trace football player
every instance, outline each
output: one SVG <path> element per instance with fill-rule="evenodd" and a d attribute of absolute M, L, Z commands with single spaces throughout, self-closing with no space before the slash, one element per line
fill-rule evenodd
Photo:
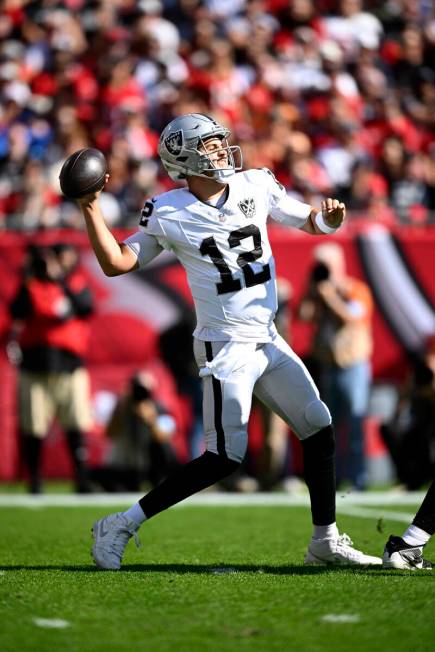
<path fill-rule="evenodd" d="M 119 244 L 105 224 L 96 193 L 79 200 L 92 246 L 103 271 L 108 276 L 120 275 L 143 267 L 164 249 L 171 250 L 185 268 L 195 305 L 197 324 L 194 334 L 194 351 L 203 385 L 203 413 L 206 452 L 179 469 L 125 512 L 108 515 L 95 523 L 93 529 L 95 563 L 102 568 L 119 570 L 126 545 L 142 523 L 189 496 L 216 483 L 236 470 L 242 461 L 247 450 L 247 428 L 253 394 L 286 421 L 302 442 L 305 479 L 310 493 L 313 533 L 305 559 L 306 564 L 380 565 L 383 561 L 355 549 L 349 537 L 338 532 L 335 514 L 335 489 L 334 438 L 330 414 L 305 366 L 276 330 L 273 322 L 277 305 L 274 261 L 269 242 L 266 223 L 268 216 L 281 223 L 315 235 L 334 234 L 345 218 L 345 205 L 336 199 L 326 198 L 319 209 L 292 199 L 268 169 L 243 170 L 240 147 L 228 145 L 229 130 L 210 117 L 202 114 L 187 114 L 173 119 L 162 132 L 158 149 L 162 164 L 173 180 L 186 180 L 186 186 L 153 197 L 145 202 L 137 232 Z"/>
<path fill-rule="evenodd" d="M 401 537 L 397 536 L 391 535 L 385 547 L 383 557 L 383 567 L 386 568 L 415 570 L 417 569 L 432 570 L 432 563 L 423 558 L 423 549 L 432 536 L 435 532 L 435 481 L 433 481 L 415 517 L 412 522 Z"/>

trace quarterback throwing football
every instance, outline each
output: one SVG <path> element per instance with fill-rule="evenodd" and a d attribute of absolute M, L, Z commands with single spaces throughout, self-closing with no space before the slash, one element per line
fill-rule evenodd
<path fill-rule="evenodd" d="M 125 512 L 108 515 L 95 523 L 93 529 L 93 557 L 98 567 L 119 570 L 126 545 L 144 521 L 193 494 L 219 481 L 237 469 L 247 450 L 247 428 L 253 394 L 285 420 L 302 441 L 305 479 L 309 489 L 314 532 L 305 557 L 306 564 L 379 565 L 383 561 L 355 549 L 349 537 L 338 532 L 335 515 L 335 490 L 334 437 L 330 414 L 306 368 L 290 347 L 278 334 L 274 325 L 276 302 L 275 265 L 268 238 L 267 217 L 314 235 L 332 234 L 339 228 L 345 217 L 345 205 L 330 197 L 322 202 L 321 210 L 290 198 L 268 169 L 243 170 L 240 147 L 228 145 L 229 130 L 204 114 L 187 114 L 174 119 L 162 132 L 159 143 L 159 155 L 168 174 L 175 180 L 186 180 L 188 186 L 167 192 L 146 201 L 142 212 L 138 231 L 122 243 L 118 243 L 104 222 L 96 193 L 79 200 L 95 254 L 105 274 L 113 277 L 143 267 L 164 249 L 173 251 L 185 268 L 196 309 L 197 325 L 194 334 L 194 352 L 204 387 L 203 410 L 206 452 L 179 469 Z"/>

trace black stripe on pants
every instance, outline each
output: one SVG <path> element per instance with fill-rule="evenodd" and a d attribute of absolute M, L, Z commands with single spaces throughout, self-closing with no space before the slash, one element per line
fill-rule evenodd
<path fill-rule="evenodd" d="M 221 384 L 219 380 L 212 375 L 212 382 L 214 401 L 214 420 L 217 437 L 217 451 L 220 456 L 227 457 L 225 446 L 225 435 L 222 423 L 222 393 Z M 205 343 L 206 355 L 207 362 L 211 362 L 213 358 L 212 346 L 211 342 L 207 341 Z"/>

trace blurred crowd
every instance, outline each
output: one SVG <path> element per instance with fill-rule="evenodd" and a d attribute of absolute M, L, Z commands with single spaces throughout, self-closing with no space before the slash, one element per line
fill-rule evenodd
<path fill-rule="evenodd" d="M 389 224 L 426 224 L 434 221 L 435 148 L 433 134 L 435 115 L 435 73 L 431 62 L 435 40 L 435 9 L 429 0 L 157 0 L 3 0 L 0 11 L 0 223 L 3 228 L 30 230 L 64 227 L 81 228 L 81 217 L 74 203 L 66 201 L 60 194 L 57 177 L 64 158 L 77 149 L 95 145 L 107 156 L 111 177 L 102 198 L 104 212 L 111 226 L 135 226 L 144 197 L 172 187 L 158 162 L 157 145 L 160 130 L 176 115 L 190 111 L 210 113 L 230 127 L 244 154 L 244 168 L 268 166 L 295 197 L 315 205 L 327 194 L 346 200 L 353 218 L 363 217 Z"/>

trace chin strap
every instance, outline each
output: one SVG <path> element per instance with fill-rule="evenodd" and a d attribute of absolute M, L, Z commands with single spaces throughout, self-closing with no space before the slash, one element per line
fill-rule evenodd
<path fill-rule="evenodd" d="M 225 184 L 226 183 L 228 178 L 232 177 L 235 173 L 235 169 L 229 169 L 227 170 L 218 170 L 214 175 L 212 178 L 217 182 Z"/>

